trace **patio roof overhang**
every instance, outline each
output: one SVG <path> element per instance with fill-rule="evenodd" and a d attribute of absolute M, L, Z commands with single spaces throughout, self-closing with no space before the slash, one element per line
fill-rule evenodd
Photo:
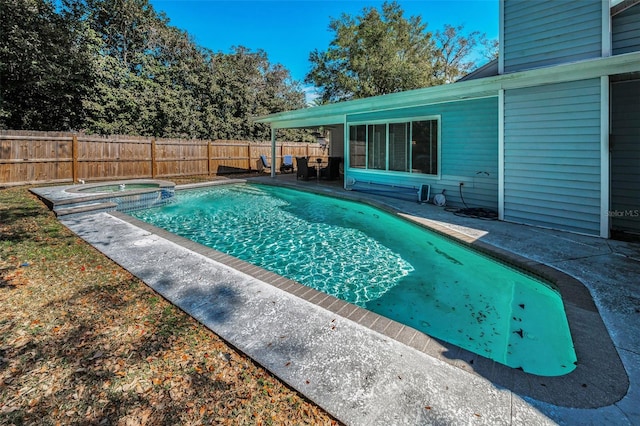
<path fill-rule="evenodd" d="M 283 112 L 257 117 L 253 121 L 260 123 L 269 123 L 273 129 L 312 127 L 343 124 L 349 114 L 409 107 L 493 96 L 497 96 L 500 90 L 529 87 L 547 84 L 558 83 L 640 71 L 640 51 L 619 55 L 592 59 L 542 68 L 459 82 L 438 86 L 390 94 Z"/>

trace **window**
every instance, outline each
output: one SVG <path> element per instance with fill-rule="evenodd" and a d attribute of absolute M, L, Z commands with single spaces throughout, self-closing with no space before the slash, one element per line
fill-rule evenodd
<path fill-rule="evenodd" d="M 386 170 L 386 125 L 383 124 L 379 125 L 368 125 L 368 137 L 367 150 L 368 158 L 367 165 L 369 169 Z"/>
<path fill-rule="evenodd" d="M 428 174 L 438 174 L 438 121 L 434 120 L 418 121 L 412 123 L 412 167 L 414 172 Z"/>
<path fill-rule="evenodd" d="M 410 171 L 410 152 L 409 148 L 410 142 L 410 127 L 411 123 L 393 123 L 389 125 L 389 170 L 408 172 Z"/>
<path fill-rule="evenodd" d="M 366 168 L 366 125 L 349 126 L 349 155 L 350 167 L 355 168 Z"/>
<path fill-rule="evenodd" d="M 434 175 L 439 173 L 438 159 L 439 155 L 439 119 L 434 119 L 403 122 L 398 122 L 379 124 L 361 124 L 349 126 L 349 153 L 350 167 L 354 168 Z"/>

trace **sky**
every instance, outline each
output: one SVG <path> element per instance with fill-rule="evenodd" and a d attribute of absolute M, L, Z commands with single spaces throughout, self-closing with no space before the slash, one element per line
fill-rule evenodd
<path fill-rule="evenodd" d="M 197 44 L 217 52 L 229 52 L 233 46 L 244 46 L 253 51 L 260 49 L 266 51 L 270 64 L 280 63 L 289 70 L 293 79 L 302 82 L 310 70 L 309 55 L 315 49 L 326 51 L 335 34 L 328 29 L 331 18 L 338 18 L 344 13 L 355 17 L 361 15 L 364 8 L 373 7 L 380 9 L 383 1 L 329 0 L 319 1 L 311 0 L 149 0 L 156 11 L 165 13 L 170 20 L 169 24 L 190 33 Z M 465 31 L 479 31 L 485 33 L 489 39 L 498 39 L 498 0 L 398 0 L 406 18 L 420 15 L 423 23 L 427 23 L 427 31 L 442 29 L 445 24 L 465 26 Z"/>

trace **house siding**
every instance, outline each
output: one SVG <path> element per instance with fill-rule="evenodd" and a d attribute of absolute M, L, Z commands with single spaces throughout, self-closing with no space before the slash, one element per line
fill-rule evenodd
<path fill-rule="evenodd" d="M 600 225 L 600 141 L 601 137 L 600 122 L 600 79 L 586 80 L 504 91 L 504 220 L 531 224 L 589 234 L 599 235 Z"/>
<path fill-rule="evenodd" d="M 462 197 L 468 206 L 497 209 L 497 166 L 498 114 L 497 97 L 486 98 L 408 108 L 347 115 L 347 125 L 354 123 L 365 123 L 380 120 L 410 120 L 415 117 L 440 116 L 441 147 L 440 160 L 440 178 L 426 175 L 377 171 L 360 169 L 347 169 L 346 174 L 347 183 L 350 177 L 360 182 L 374 182 L 378 184 L 416 186 L 430 184 L 432 196 L 445 190 L 448 205 L 462 206 L 459 183 L 464 182 Z"/>
<path fill-rule="evenodd" d="M 570 62 L 601 56 L 602 30 L 602 10 L 604 3 L 600 0 L 539 0 L 535 1 L 525 0 L 504 0 L 504 34 L 503 38 L 504 72 L 512 72 Z"/>
<path fill-rule="evenodd" d="M 640 5 L 636 5 L 620 13 L 612 18 L 612 51 L 614 55 L 627 53 L 631 52 L 640 51 Z"/>

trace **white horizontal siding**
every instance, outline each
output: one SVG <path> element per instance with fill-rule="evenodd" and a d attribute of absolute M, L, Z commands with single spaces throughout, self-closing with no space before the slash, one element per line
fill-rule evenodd
<path fill-rule="evenodd" d="M 503 39 L 504 65 L 505 73 L 597 57 L 601 55 L 602 8 L 604 3 L 600 0 L 504 0 L 504 35 Z"/>
<path fill-rule="evenodd" d="M 598 235 L 600 227 L 600 79 L 579 81 L 505 91 L 504 134 L 504 176 L 505 220 Z"/>
<path fill-rule="evenodd" d="M 640 51 L 640 5 L 636 5 L 613 17 L 612 22 L 612 50 L 614 55 L 637 51 Z"/>

